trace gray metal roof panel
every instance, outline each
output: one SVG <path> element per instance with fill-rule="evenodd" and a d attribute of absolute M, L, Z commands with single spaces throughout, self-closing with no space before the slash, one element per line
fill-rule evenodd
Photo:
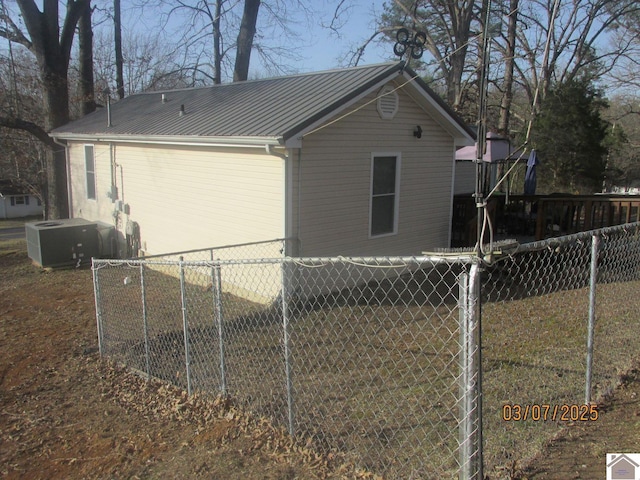
<path fill-rule="evenodd" d="M 111 127 L 107 127 L 107 112 L 104 108 L 52 131 L 53 136 L 64 138 L 65 134 L 84 135 L 120 135 L 155 136 L 159 135 L 217 137 L 273 137 L 286 138 L 377 83 L 401 70 L 402 64 L 394 63 L 376 65 L 227 84 L 198 88 L 146 93 L 132 95 L 111 105 Z M 185 115 L 179 115 L 181 104 L 185 109 Z M 163 92 L 167 98 L 165 103 L 161 101 Z"/>

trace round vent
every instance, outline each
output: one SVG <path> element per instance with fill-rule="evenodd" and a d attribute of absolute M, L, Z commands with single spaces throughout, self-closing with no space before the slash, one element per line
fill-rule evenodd
<path fill-rule="evenodd" d="M 389 85 L 386 85 L 379 91 L 378 96 L 377 109 L 379 114 L 382 119 L 392 119 L 397 113 L 399 105 L 399 97 L 393 86 Z"/>

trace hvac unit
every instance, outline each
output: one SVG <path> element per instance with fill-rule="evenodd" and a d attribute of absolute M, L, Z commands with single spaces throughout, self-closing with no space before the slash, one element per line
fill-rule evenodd
<path fill-rule="evenodd" d="M 112 257 L 115 253 L 115 230 L 113 226 L 100 222 L 94 222 L 79 218 L 25 223 L 28 255 L 35 263 L 43 267 L 57 267 L 90 263 L 92 257 Z"/>
<path fill-rule="evenodd" d="M 96 224 L 96 228 L 98 235 L 98 258 L 115 258 L 117 255 L 117 248 L 115 231 L 115 227 L 112 225 L 97 221 Z"/>

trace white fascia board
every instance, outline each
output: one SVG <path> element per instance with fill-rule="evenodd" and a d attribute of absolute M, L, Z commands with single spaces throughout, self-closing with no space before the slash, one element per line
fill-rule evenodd
<path fill-rule="evenodd" d="M 446 130 L 451 133 L 454 139 L 454 143 L 456 147 L 468 146 L 475 145 L 475 141 L 461 125 L 445 110 L 442 107 L 428 92 L 411 82 L 410 83 L 413 91 L 419 94 L 421 99 L 426 102 L 428 108 L 428 112 L 433 116 L 434 120 L 442 126 Z M 404 70 L 403 75 L 406 80 L 412 80 L 412 77 Z M 419 106 L 422 103 L 414 98 Z M 407 91 L 407 92 L 411 97 L 411 93 Z"/>
<path fill-rule="evenodd" d="M 398 76 L 398 72 L 394 72 L 394 73 L 381 80 L 359 95 L 350 100 L 317 121 L 291 136 L 291 138 L 284 143 L 287 148 L 301 148 L 304 136 L 331 120 L 337 117 L 348 108 L 357 103 L 367 96 L 376 91 Z"/>
<path fill-rule="evenodd" d="M 265 145 L 277 146 L 281 146 L 283 142 L 281 137 L 214 137 L 192 136 L 172 136 L 150 135 L 98 134 L 84 134 L 61 133 L 49 135 L 56 139 L 69 141 L 96 142 L 135 143 L 162 145 L 212 146 L 223 147 L 265 148 Z"/>

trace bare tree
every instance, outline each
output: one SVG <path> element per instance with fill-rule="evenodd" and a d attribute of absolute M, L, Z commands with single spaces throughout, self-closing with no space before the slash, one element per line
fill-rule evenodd
<path fill-rule="evenodd" d="M 82 13 L 87 7 L 89 0 L 69 0 L 61 29 L 60 27 L 59 4 L 58 0 L 42 0 L 43 9 L 40 11 L 34 0 L 16 0 L 27 32 L 23 32 L 14 19 L 6 15 L 4 27 L 0 27 L 0 36 L 25 46 L 35 55 L 42 79 L 44 112 L 44 123 L 43 128 L 17 118 L 0 118 L 0 125 L 12 128 L 21 128 L 34 133 L 40 131 L 38 138 L 46 142 L 46 132 L 69 122 L 69 103 L 68 72 L 72 45 L 76 27 Z M 63 147 L 55 146 L 51 140 L 46 143 L 52 147 L 47 156 L 48 201 L 46 207 L 48 216 L 55 218 L 63 218 L 68 216 L 66 163 Z"/>
<path fill-rule="evenodd" d="M 425 47 L 428 57 L 423 60 L 433 81 L 444 86 L 446 100 L 458 111 L 464 109 L 465 96 L 470 86 L 475 85 L 478 55 L 469 56 L 470 45 L 476 41 L 479 25 L 474 31 L 472 27 L 474 20 L 477 20 L 477 3 L 472 0 L 396 0 L 387 5 L 383 15 L 380 29 L 389 32 L 388 39 L 395 43 L 395 31 L 401 26 L 408 27 L 411 31 L 423 31 L 426 38 Z"/>
<path fill-rule="evenodd" d="M 172 39 L 172 49 L 183 53 L 181 68 L 192 69 L 194 83 L 217 83 L 248 78 L 251 66 L 259 61 L 263 70 L 272 74 L 296 71 L 295 64 L 300 59 L 298 45 L 310 41 L 300 36 L 292 26 L 297 26 L 296 22 L 302 18 L 318 24 L 317 3 L 307 0 L 140 0 L 143 9 L 152 8 L 162 19 L 161 29 L 165 36 Z M 331 3 L 345 3 L 353 0 L 330 0 Z M 339 29 L 340 25 L 332 25 L 335 30 Z"/>
<path fill-rule="evenodd" d="M 238 81 L 246 80 L 248 76 L 249 67 L 251 52 L 256 31 L 256 24 L 261 0 L 244 0 L 244 9 L 237 40 L 237 47 L 234 71 L 233 80 Z"/>
<path fill-rule="evenodd" d="M 85 115 L 94 111 L 96 107 L 94 88 L 93 53 L 93 42 L 92 11 L 91 7 L 88 2 L 78 22 L 78 36 L 79 76 L 79 88 L 81 108 L 81 114 Z"/>
<path fill-rule="evenodd" d="M 509 3 L 507 15 L 508 22 L 507 33 L 505 40 L 504 57 L 504 78 L 501 89 L 502 93 L 500 108 L 500 116 L 497 131 L 504 136 L 509 136 L 510 119 L 511 109 L 513 102 L 513 90 L 517 26 L 518 18 L 519 0 L 510 0 Z"/>
<path fill-rule="evenodd" d="M 34 135 L 43 136 L 42 140 L 49 142 L 50 138 L 44 138 L 46 134 L 39 124 L 42 120 L 42 92 L 38 69 L 34 64 L 30 54 L 20 47 L 15 48 L 10 45 L 7 57 L 0 56 L 0 107 L 7 125 L 12 122 L 21 123 L 21 128 L 0 127 L 0 149 L 3 153 L 0 157 L 0 178 L 9 178 L 19 183 L 43 201 L 43 190 L 45 178 L 44 163 L 46 146 Z"/>
<path fill-rule="evenodd" d="M 115 56 L 116 78 L 116 89 L 118 98 L 122 100 L 125 96 L 123 65 L 122 36 L 121 5 L 120 0 L 114 0 L 114 48 Z"/>
<path fill-rule="evenodd" d="M 557 0 L 553 3 L 546 0 L 533 0 L 520 4 L 519 14 L 520 20 L 520 28 L 518 32 L 518 52 L 517 70 L 520 82 L 525 85 L 532 99 L 537 88 L 543 99 L 551 85 L 568 82 L 585 75 L 596 81 L 615 69 L 621 61 L 629 56 L 632 39 L 622 40 L 615 44 L 611 43 L 612 33 L 621 20 L 640 11 L 640 4 L 634 0 L 595 0 L 588 2 L 578 2 L 567 0 Z M 542 54 L 547 47 L 549 52 L 547 56 Z"/>

